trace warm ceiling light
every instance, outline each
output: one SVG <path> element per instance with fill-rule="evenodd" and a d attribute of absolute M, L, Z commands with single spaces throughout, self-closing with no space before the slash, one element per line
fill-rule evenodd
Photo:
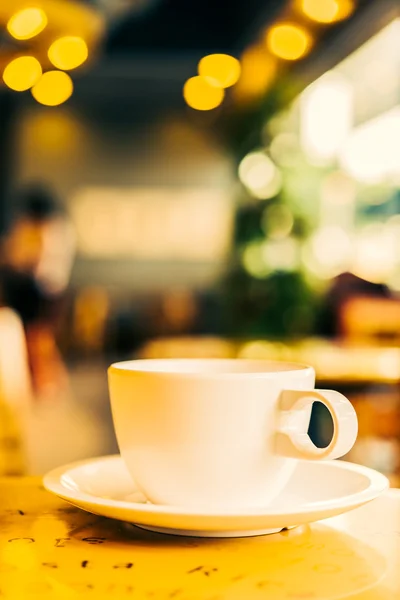
<path fill-rule="evenodd" d="M 67 100 L 72 95 L 73 89 L 73 84 L 70 76 L 66 73 L 59 71 L 51 71 L 44 73 L 32 90 L 31 90 L 34 98 L 40 103 L 47 106 L 56 106 L 61 104 Z"/>
<path fill-rule="evenodd" d="M 223 88 L 227 88 L 235 84 L 238 80 L 240 76 L 241 70 L 240 62 L 235 58 L 229 55 L 223 54 L 212 54 L 201 59 L 198 66 L 198 71 L 200 76 L 211 79 L 213 84 Z"/>
<path fill-rule="evenodd" d="M 336 0 L 302 0 L 301 6 L 302 10 L 306 16 L 315 21 L 323 23 L 329 23 L 333 22 L 337 19 L 339 12 L 339 2 Z"/>
<path fill-rule="evenodd" d="M 297 25 L 288 23 L 284 23 L 272 27 L 267 34 L 267 44 L 271 52 L 280 58 L 287 60 L 298 60 L 307 54 L 310 49 L 312 41 L 311 37 L 307 30 Z"/>
<path fill-rule="evenodd" d="M 318 22 L 325 23 L 330 23 L 342 20 L 350 16 L 355 8 L 354 0 L 299 0 L 300 7 L 303 13 L 311 19 Z"/>
<path fill-rule="evenodd" d="M 10 35 L 19 40 L 24 40 L 29 39 L 39 34 L 46 27 L 48 20 L 45 12 L 41 9 L 32 7 L 23 9 L 14 14 L 9 20 L 7 24 L 7 29 Z"/>
<path fill-rule="evenodd" d="M 36 84 L 36 83 L 40 78 L 42 74 L 42 69 L 38 60 L 31 56 L 24 56 L 12 60 L 5 68 L 3 74 L 3 81 L 12 90 L 21 92 L 29 89 Z"/>
<path fill-rule="evenodd" d="M 336 17 L 336 20 L 343 20 L 347 18 L 354 12 L 355 8 L 355 1 L 353 0 L 337 0 L 338 6 L 339 6 L 338 13 Z"/>
<path fill-rule="evenodd" d="M 88 50 L 86 42 L 82 38 L 73 36 L 66 36 L 56 40 L 50 47 L 48 53 L 49 59 L 53 65 L 59 69 L 66 70 L 71 70 L 76 68 L 85 62 L 88 56 Z"/>
<path fill-rule="evenodd" d="M 184 85 L 183 94 L 188 105 L 193 108 L 199 110 L 210 110 L 215 108 L 221 104 L 224 98 L 225 93 L 223 89 L 211 84 L 206 78 L 199 76 L 188 79 Z"/>
<path fill-rule="evenodd" d="M 235 96 L 239 99 L 250 100 L 255 99 L 263 95 L 272 84 L 276 75 L 277 60 L 269 54 L 264 46 L 254 46 L 247 49 L 243 54 L 241 58 L 242 69 L 242 73 L 237 85 L 234 90 Z"/>

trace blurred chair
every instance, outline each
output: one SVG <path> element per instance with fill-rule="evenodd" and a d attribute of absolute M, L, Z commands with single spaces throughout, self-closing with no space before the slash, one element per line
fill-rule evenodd
<path fill-rule="evenodd" d="M 345 301 L 341 308 L 339 318 L 339 327 L 342 336 L 348 339 L 353 339 L 369 341 L 381 338 L 391 339 L 394 341 L 400 341 L 400 301 L 392 298 L 383 298 L 364 296 L 355 296 Z"/>

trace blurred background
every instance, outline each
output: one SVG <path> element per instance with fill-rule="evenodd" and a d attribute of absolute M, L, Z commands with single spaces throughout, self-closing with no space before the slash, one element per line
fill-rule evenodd
<path fill-rule="evenodd" d="M 0 7 L 0 474 L 40 473 L 68 461 L 117 451 L 108 404 L 106 369 L 112 361 L 137 357 L 246 357 L 299 360 L 316 367 L 318 384 L 346 393 L 358 411 L 360 438 L 347 459 L 369 465 L 389 475 L 394 485 L 400 481 L 400 15 L 396 0 L 251 0 L 235 3 L 219 0 L 2 0 Z M 319 445 L 327 445 L 333 424 L 323 409 L 315 406 L 310 433 Z"/>

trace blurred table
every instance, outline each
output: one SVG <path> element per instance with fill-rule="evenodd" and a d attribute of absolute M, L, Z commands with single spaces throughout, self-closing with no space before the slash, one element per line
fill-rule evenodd
<path fill-rule="evenodd" d="M 264 340 L 237 341 L 211 337 L 178 337 L 156 339 L 147 343 L 140 352 L 139 358 L 238 358 L 261 359 L 291 361 L 309 364 L 315 367 L 318 383 L 363 384 L 398 384 L 400 380 L 400 348 L 395 346 L 387 346 L 372 344 L 338 343 L 320 339 L 307 339 L 296 342 L 275 342 Z"/>
<path fill-rule="evenodd" d="M 392 490 L 369 504 L 339 517 L 270 536 L 226 540 L 218 539 L 183 538 L 152 533 L 114 521 L 86 513 L 54 497 L 44 490 L 38 478 L 0 479 L 0 598 L 5 600 L 56 599 L 106 599 L 111 593 L 117 599 L 150 600 L 335 600 L 343 597 L 361 600 L 394 600 L 400 597 L 400 490 Z"/>

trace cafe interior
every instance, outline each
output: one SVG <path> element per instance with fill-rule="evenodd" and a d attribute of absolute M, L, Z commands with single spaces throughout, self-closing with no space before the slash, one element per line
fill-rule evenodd
<path fill-rule="evenodd" d="M 344 460 L 384 473 L 393 487 L 400 487 L 400 16 L 396 0 L 190 0 L 0 0 L 0 477 L 40 476 L 64 464 L 118 452 L 109 403 L 107 368 L 112 362 L 142 358 L 227 358 L 293 361 L 314 366 L 317 386 L 340 391 L 351 401 L 358 417 L 358 439 Z M 325 447 L 332 437 L 332 417 L 322 404 L 314 403 L 309 433 L 316 446 Z"/>

